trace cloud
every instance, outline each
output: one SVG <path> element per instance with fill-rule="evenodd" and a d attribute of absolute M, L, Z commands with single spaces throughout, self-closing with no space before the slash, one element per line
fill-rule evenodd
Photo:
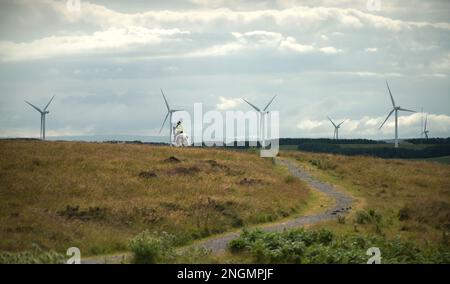
<path fill-rule="evenodd" d="M 316 48 L 312 45 L 299 43 L 294 37 L 284 35 L 280 33 L 259 30 L 242 33 L 238 32 L 232 32 L 233 41 L 214 45 L 188 52 L 172 47 L 186 42 L 193 43 L 192 39 L 188 37 L 191 33 L 185 30 L 175 29 L 150 29 L 134 26 L 126 28 L 113 28 L 103 31 L 95 32 L 90 35 L 58 36 L 53 36 L 25 43 L 18 43 L 7 41 L 0 41 L 0 60 L 5 61 L 17 61 L 43 59 L 60 56 L 85 56 L 97 54 L 106 55 L 126 56 L 128 54 L 141 54 L 147 57 L 191 57 L 222 56 L 237 54 L 244 51 L 267 50 L 285 51 L 297 53 L 305 53 L 315 51 L 326 54 L 341 54 L 342 50 L 331 46 Z"/>
<path fill-rule="evenodd" d="M 298 43 L 297 42 L 294 37 L 287 37 L 281 41 L 279 47 L 281 48 L 280 49 L 293 51 L 298 53 L 302 53 L 309 52 L 314 50 L 314 47 L 310 45 L 305 45 Z"/>
<path fill-rule="evenodd" d="M 337 48 L 330 46 L 325 47 L 319 48 L 319 51 L 326 54 L 336 54 L 341 53 L 344 51 L 340 49 L 337 49 Z"/>
<path fill-rule="evenodd" d="M 40 133 L 39 126 L 37 123 L 35 128 L 16 128 L 0 129 L 0 137 L 5 138 L 39 138 Z M 63 127 L 59 129 L 46 129 L 46 137 L 51 137 L 58 136 L 56 137 L 69 136 L 78 136 L 89 135 L 93 134 L 94 127 L 90 126 L 83 129 L 74 129 L 71 127 Z"/>
<path fill-rule="evenodd" d="M 239 98 L 226 98 L 221 96 L 219 99 L 220 103 L 217 104 L 216 107 L 219 110 L 227 110 L 235 108 L 240 105 L 242 104 L 242 100 Z"/>
<path fill-rule="evenodd" d="M 177 29 L 150 29 L 134 26 L 126 28 L 113 28 L 103 31 L 99 31 L 89 35 L 59 36 L 52 36 L 26 43 L 16 43 L 8 41 L 4 41 L 0 42 L 0 57 L 2 61 L 13 61 L 41 59 L 65 55 L 84 55 L 116 53 L 135 51 L 136 48 L 148 47 L 155 46 L 172 41 L 176 41 L 178 37 L 189 35 L 189 31 L 184 31 Z"/>
<path fill-rule="evenodd" d="M 297 128 L 304 130 L 312 130 L 317 129 L 317 128 L 322 126 L 326 122 L 322 121 L 316 121 L 308 119 L 304 119 L 306 120 L 303 120 L 297 124 Z"/>
<path fill-rule="evenodd" d="M 222 44 L 215 45 L 207 48 L 189 53 L 187 56 L 192 57 L 219 56 L 233 55 L 242 53 L 246 51 L 254 53 L 256 51 L 268 51 L 285 52 L 299 54 L 315 52 L 326 54 L 333 54 L 342 53 L 343 51 L 332 46 L 317 48 L 309 44 L 300 44 L 293 36 L 285 36 L 280 33 L 259 30 L 257 31 L 251 31 L 243 33 L 235 32 L 231 33 L 235 40 Z"/>
<path fill-rule="evenodd" d="M 366 26 L 372 28 L 396 31 L 430 27 L 432 28 L 450 30 L 450 24 L 445 22 L 438 23 L 422 21 L 417 22 L 397 20 L 361 11 L 361 10 L 345 8 L 296 6 L 284 9 L 265 9 L 245 11 L 236 11 L 228 8 L 206 9 L 186 11 L 151 11 L 127 14 L 114 11 L 102 6 L 83 1 L 82 13 L 72 13 L 65 8 L 65 3 L 50 1 L 45 1 L 52 7 L 64 15 L 69 22 L 80 21 L 92 23 L 102 27 L 138 25 L 151 26 L 175 23 L 184 25 L 194 25 L 200 29 L 206 29 L 212 25 L 219 24 L 225 22 L 239 26 L 253 24 L 271 23 L 277 26 L 291 25 L 293 27 L 303 26 L 308 27 L 326 23 L 334 24 L 353 29 L 359 29 Z"/>
<path fill-rule="evenodd" d="M 378 49 L 374 47 L 370 47 L 372 48 L 365 48 L 364 51 L 367 52 L 371 53 L 376 52 L 377 52 Z"/>

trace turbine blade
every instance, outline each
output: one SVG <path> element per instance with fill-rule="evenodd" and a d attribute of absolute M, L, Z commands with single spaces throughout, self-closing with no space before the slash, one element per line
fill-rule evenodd
<path fill-rule="evenodd" d="M 380 130 L 386 122 L 395 110 L 394 108 L 388 115 L 385 120 L 379 128 Z"/>
<path fill-rule="evenodd" d="M 166 106 L 168 110 L 169 112 L 170 110 L 170 108 L 166 98 L 162 90 L 163 89 L 160 89 L 165 102 Z"/>
<path fill-rule="evenodd" d="M 45 107 L 44 110 L 45 112 L 46 110 L 52 101 L 54 97 L 54 95 Z"/>
<path fill-rule="evenodd" d="M 275 95 L 266 106 L 264 109 L 265 112 L 269 106 L 273 101 L 276 97 L 278 95 Z"/>
<path fill-rule="evenodd" d="M 162 125 L 159 132 L 160 134 L 165 124 L 170 113 L 169 111 L 166 115 L 166 116 Z"/>
<path fill-rule="evenodd" d="M 345 121 L 346 120 L 343 121 L 339 124 L 338 125 L 339 128 Z"/>
<path fill-rule="evenodd" d="M 249 102 L 247 100 L 243 99 L 246 103 L 253 107 L 256 111 L 260 112 L 261 110 L 257 107 Z"/>
<path fill-rule="evenodd" d="M 399 110 L 404 111 L 410 112 L 414 112 L 415 114 L 416 111 L 402 108 L 399 108 Z"/>
<path fill-rule="evenodd" d="M 424 132 L 428 131 L 427 130 L 427 115 L 426 115 L 424 127 Z"/>
<path fill-rule="evenodd" d="M 327 117 L 331 123 L 332 123 L 334 127 L 337 127 L 335 123 L 333 122 L 331 118 L 327 116 Z"/>
<path fill-rule="evenodd" d="M 38 111 L 39 111 L 42 115 L 43 111 L 29 102 L 27 101 L 25 101 L 25 102 Z"/>
<path fill-rule="evenodd" d="M 393 107 L 395 108 L 396 107 L 394 99 L 388 84 L 387 80 L 386 79 L 386 84 L 389 92 Z"/>

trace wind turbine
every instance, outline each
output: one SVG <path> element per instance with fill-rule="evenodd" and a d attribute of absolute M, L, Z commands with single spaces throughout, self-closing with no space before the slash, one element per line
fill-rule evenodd
<path fill-rule="evenodd" d="M 261 110 L 257 107 L 248 101 L 244 99 L 243 100 L 257 111 L 260 115 L 260 122 L 259 133 L 261 134 L 262 146 L 263 147 L 265 147 L 265 122 L 266 114 L 270 113 L 269 112 L 267 109 L 276 97 L 278 95 L 275 95 L 268 103 L 264 109 L 262 110 Z"/>
<path fill-rule="evenodd" d="M 395 112 L 395 148 L 398 148 L 398 111 L 415 112 L 414 110 L 405 109 L 399 106 L 396 106 L 394 99 L 388 84 L 387 80 L 386 79 L 386 83 L 390 96 L 393 107 L 393 108 L 386 118 L 385 120 L 379 128 L 380 130 L 392 114 L 393 113 Z"/>
<path fill-rule="evenodd" d="M 423 113 L 424 115 L 423 111 L 423 107 L 421 107 L 421 129 L 420 138 L 423 139 L 424 137 L 424 131 L 423 133 L 424 125 Z"/>
<path fill-rule="evenodd" d="M 173 113 L 180 111 L 182 111 L 183 110 L 179 110 L 171 109 L 165 96 L 162 90 L 163 89 L 160 89 L 166 105 L 168 111 L 165 118 L 160 130 L 159 132 L 160 134 L 166 122 L 168 117 L 169 117 L 169 121 L 170 137 L 170 145 L 171 147 L 173 142 L 172 135 L 173 130 L 172 127 L 172 117 Z"/>
<path fill-rule="evenodd" d="M 341 124 L 336 125 L 330 117 L 328 117 L 328 118 L 333 125 L 335 129 L 333 139 L 339 140 L 339 129 L 341 126 L 345 121 L 345 120 L 340 123 Z"/>
<path fill-rule="evenodd" d="M 40 139 L 45 140 L 45 117 L 49 112 L 47 109 L 54 97 L 54 95 L 47 104 L 43 110 L 42 110 L 29 102 L 25 100 L 25 102 L 38 111 L 41 115 L 40 135 Z"/>
<path fill-rule="evenodd" d="M 427 114 L 426 114 L 424 126 L 423 130 L 423 134 L 424 134 L 426 139 L 430 138 L 428 137 L 428 133 L 430 132 L 427 128 Z"/>

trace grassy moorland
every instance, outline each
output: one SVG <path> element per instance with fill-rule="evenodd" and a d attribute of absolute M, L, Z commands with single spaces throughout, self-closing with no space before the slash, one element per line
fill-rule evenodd
<path fill-rule="evenodd" d="M 280 156 L 297 161 L 298 165 L 306 169 L 317 179 L 334 184 L 338 189 L 350 193 L 355 199 L 351 213 L 346 216 L 339 216 L 336 220 L 315 224 L 303 229 L 299 229 L 282 232 L 264 232 L 256 230 L 244 231 L 238 239 L 232 241 L 229 245 L 230 250 L 212 261 L 218 262 L 247 263 L 366 263 L 369 257 L 365 254 L 369 247 L 379 247 L 383 263 L 450 263 L 450 165 L 426 161 L 388 160 L 370 157 L 310 153 L 295 151 L 281 151 Z"/>
<path fill-rule="evenodd" d="M 160 232 L 164 231 L 174 235 L 176 245 L 185 244 L 193 240 L 247 225 L 272 221 L 300 213 L 307 208 L 308 190 L 301 182 L 291 177 L 285 169 L 276 167 L 270 159 L 262 159 L 251 153 L 230 151 L 222 149 L 188 148 L 179 149 L 159 146 L 63 142 L 20 141 L 0 141 L 0 252 L 15 252 L 27 250 L 36 245 L 45 250 L 53 250 L 64 253 L 69 246 L 79 247 L 84 256 L 127 250 L 128 240 L 144 230 Z"/>
<path fill-rule="evenodd" d="M 450 165 L 424 161 L 390 160 L 368 157 L 357 156 L 353 157 L 328 154 L 320 154 L 300 152 L 283 152 L 281 155 L 296 160 L 301 166 L 306 168 L 318 178 L 333 183 L 338 187 L 351 193 L 357 200 L 355 209 L 351 215 L 336 221 L 316 225 L 315 228 L 326 228 L 341 233 L 358 232 L 390 238 L 400 237 L 420 245 L 448 243 L 450 231 Z"/>

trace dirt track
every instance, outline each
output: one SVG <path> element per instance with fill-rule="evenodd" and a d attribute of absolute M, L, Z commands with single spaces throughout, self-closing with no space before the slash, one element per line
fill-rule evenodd
<path fill-rule="evenodd" d="M 319 181 L 310 176 L 307 172 L 296 165 L 293 161 L 285 159 L 276 158 L 276 164 L 287 167 L 292 175 L 306 182 L 313 190 L 317 190 L 327 195 L 335 200 L 335 205 L 330 209 L 320 214 L 298 217 L 281 223 L 277 223 L 267 226 L 261 226 L 260 228 L 265 231 L 281 231 L 285 229 L 302 227 L 302 226 L 328 220 L 335 219 L 340 214 L 344 214 L 351 209 L 352 199 L 350 196 L 345 193 L 337 191 L 332 185 Z M 225 250 L 229 241 L 238 237 L 240 232 L 233 232 L 203 241 L 198 242 L 197 245 L 213 252 L 219 252 Z"/>

